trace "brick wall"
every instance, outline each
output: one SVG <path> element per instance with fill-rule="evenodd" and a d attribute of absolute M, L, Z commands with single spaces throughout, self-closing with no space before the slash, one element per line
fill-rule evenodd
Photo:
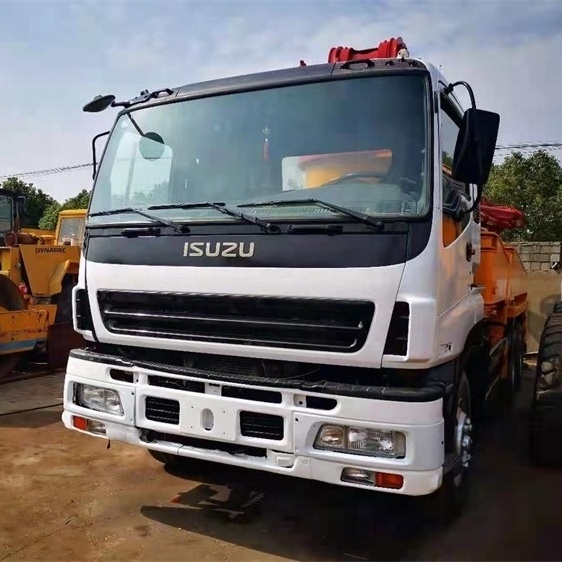
<path fill-rule="evenodd" d="M 562 261 L 562 243 L 558 242 L 526 242 L 522 243 L 513 244 L 516 248 L 527 271 L 549 271 L 553 262 Z"/>

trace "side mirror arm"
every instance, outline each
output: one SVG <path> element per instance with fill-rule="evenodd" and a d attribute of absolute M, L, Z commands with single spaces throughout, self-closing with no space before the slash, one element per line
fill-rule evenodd
<path fill-rule="evenodd" d="M 92 164 L 93 168 L 92 179 L 94 179 L 95 180 L 97 169 L 96 143 L 98 139 L 104 136 L 106 136 L 110 134 L 110 130 L 105 132 L 101 133 L 93 137 L 92 142 Z"/>

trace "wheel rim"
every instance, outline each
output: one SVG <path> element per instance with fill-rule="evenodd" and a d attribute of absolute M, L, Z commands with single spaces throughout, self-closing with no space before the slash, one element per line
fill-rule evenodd
<path fill-rule="evenodd" d="M 467 395 L 467 391 L 460 391 L 457 406 L 457 417 L 456 415 L 457 424 L 455 438 L 456 451 L 461 460 L 462 468 L 458 475 L 454 476 L 454 482 L 456 487 L 460 486 L 464 478 L 465 473 L 469 470 L 472 457 L 472 424 L 470 408 L 470 399 Z"/>

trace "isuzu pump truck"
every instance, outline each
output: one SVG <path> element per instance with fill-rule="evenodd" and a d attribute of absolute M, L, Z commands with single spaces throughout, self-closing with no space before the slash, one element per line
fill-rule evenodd
<path fill-rule="evenodd" d="M 503 243 L 494 225 L 517 212 L 483 205 L 482 192 L 491 168 L 500 116 L 477 108 L 471 87 L 465 82 L 449 83 L 433 64 L 411 57 L 401 37 L 364 51 L 340 47 L 331 49 L 328 62 L 223 79 L 153 91 L 121 103 L 112 96 L 97 96 L 83 108 L 88 112 L 120 108 L 95 175 L 77 286 L 74 290 L 74 326 L 89 345 L 72 351 L 66 369 L 63 422 L 68 429 L 145 448 L 162 463 L 199 459 L 372 491 L 429 498 L 449 515 L 458 512 L 472 456 L 473 425 L 495 388 L 510 396 L 518 388 L 524 350 L 526 303 L 525 272 L 515 251 Z M 458 88 L 467 88 L 472 104 L 465 112 L 456 95 Z"/>

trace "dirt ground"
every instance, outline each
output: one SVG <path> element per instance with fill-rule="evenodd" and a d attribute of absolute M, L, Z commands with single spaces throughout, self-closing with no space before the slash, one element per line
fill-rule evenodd
<path fill-rule="evenodd" d="M 528 383 L 512 416 L 490 426 L 477 456 L 472 481 L 471 503 L 464 516 L 448 529 L 439 531 L 424 525 L 409 502 L 393 497 L 358 493 L 309 482 L 276 477 L 204 463 L 192 464 L 185 474 L 172 474 L 141 450 L 114 442 L 108 450 L 104 440 L 83 436 L 64 429 L 60 421 L 61 406 L 15 413 L 18 403 L 29 409 L 59 402 L 61 379 L 54 377 L 0 386 L 0 560 L 149 560 L 216 561 L 259 560 L 562 560 L 562 537 L 559 526 L 562 497 L 562 469 L 529 469 L 526 459 L 526 428 L 525 407 L 529 399 Z"/>

